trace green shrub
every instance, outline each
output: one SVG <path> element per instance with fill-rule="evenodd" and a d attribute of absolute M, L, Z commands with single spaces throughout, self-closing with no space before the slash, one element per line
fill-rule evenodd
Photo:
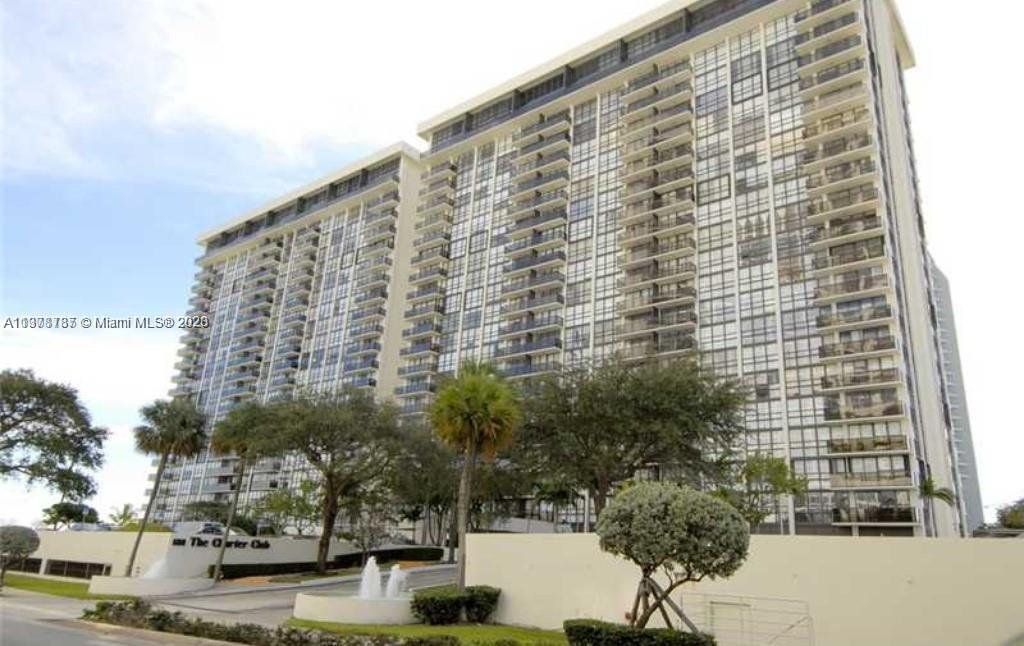
<path fill-rule="evenodd" d="M 565 634 L 570 646 L 714 646 L 715 641 L 712 636 L 704 634 L 685 633 L 669 629 L 644 629 L 594 620 L 579 619 L 565 621 L 563 627 Z"/>
<path fill-rule="evenodd" d="M 405 646 L 461 646 L 462 642 L 456 637 L 448 635 L 437 635 L 431 636 L 414 637 L 408 638 L 403 642 Z"/>
<path fill-rule="evenodd" d="M 468 593 L 459 593 L 455 586 L 440 586 L 417 591 L 414 595 L 411 606 L 413 614 L 423 623 L 433 625 L 455 624 L 459 622 L 461 613 L 466 604 Z"/>
<path fill-rule="evenodd" d="M 500 596 L 500 589 L 489 586 L 468 586 L 466 590 L 465 609 L 467 621 L 471 623 L 486 623 L 495 610 Z"/>

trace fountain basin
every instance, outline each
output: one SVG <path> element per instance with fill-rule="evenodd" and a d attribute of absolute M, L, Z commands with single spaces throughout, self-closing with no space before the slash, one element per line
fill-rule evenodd
<path fill-rule="evenodd" d="M 295 618 L 308 620 L 341 623 L 378 624 L 409 624 L 417 622 L 411 610 L 411 598 L 406 596 L 391 598 L 364 598 L 326 593 L 298 593 L 295 598 L 293 613 Z"/>

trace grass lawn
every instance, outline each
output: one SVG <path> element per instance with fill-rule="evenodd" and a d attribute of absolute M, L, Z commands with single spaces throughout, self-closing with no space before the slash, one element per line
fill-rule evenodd
<path fill-rule="evenodd" d="M 452 635 L 467 643 L 477 642 L 484 643 L 496 642 L 500 640 L 521 640 L 525 643 L 561 645 L 568 644 L 562 632 L 487 624 L 465 625 L 441 625 L 435 626 L 419 624 L 401 625 L 343 624 L 302 620 L 293 618 L 288 620 L 287 624 L 296 627 L 321 630 L 341 634 L 388 634 L 409 637 L 440 635 Z"/>
<path fill-rule="evenodd" d="M 346 568 L 338 570 L 330 570 L 325 574 L 320 574 L 316 572 L 304 572 L 289 574 L 275 575 L 268 578 L 267 581 L 271 583 L 297 583 L 324 578 L 353 575 L 357 575 L 361 573 L 361 568 Z"/>
<path fill-rule="evenodd" d="M 82 583 L 40 578 L 8 573 L 5 578 L 4 586 L 28 591 L 78 599 L 113 599 L 124 600 L 133 598 L 126 596 L 102 595 L 89 595 L 87 582 Z"/>

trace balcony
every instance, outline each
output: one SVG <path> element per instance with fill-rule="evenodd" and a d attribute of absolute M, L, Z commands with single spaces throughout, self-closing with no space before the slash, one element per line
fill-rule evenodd
<path fill-rule="evenodd" d="M 222 397 L 243 398 L 251 397 L 256 393 L 251 385 L 239 385 L 241 386 L 228 387 L 222 390 L 221 395 Z"/>
<path fill-rule="evenodd" d="M 907 471 L 887 471 L 831 474 L 831 487 L 835 489 L 893 487 L 912 487 L 912 477 Z"/>
<path fill-rule="evenodd" d="M 363 244 L 368 245 L 379 243 L 393 239 L 397 229 L 394 223 L 389 223 L 385 224 L 366 228 L 363 237 Z"/>
<path fill-rule="evenodd" d="M 887 436 L 878 436 L 828 440 L 826 445 L 828 454 L 886 453 L 905 452 L 909 450 L 907 439 L 904 435 L 891 435 Z"/>
<path fill-rule="evenodd" d="M 864 107 L 859 107 L 827 117 L 817 123 L 806 126 L 802 132 L 805 145 L 814 146 L 821 143 L 828 138 L 844 137 L 859 131 L 870 131 L 873 124 L 871 109 Z"/>
<path fill-rule="evenodd" d="M 400 350 L 400 356 L 407 357 L 413 357 L 430 354 L 439 354 L 441 349 L 439 344 L 432 342 L 420 342 L 412 344 L 409 346 Z"/>
<path fill-rule="evenodd" d="M 499 337 L 517 336 L 529 333 L 535 333 L 546 330 L 561 328 L 563 324 L 563 320 L 561 316 L 553 314 L 549 314 L 541 317 L 532 317 L 511 323 L 499 329 Z"/>
<path fill-rule="evenodd" d="M 663 215 L 669 211 L 676 212 L 693 207 L 693 191 L 688 186 L 666 194 L 653 197 L 631 204 L 625 208 L 622 224 L 626 226 L 638 223 L 649 217 Z"/>
<path fill-rule="evenodd" d="M 692 92 L 692 87 L 688 81 L 682 80 L 666 87 L 659 88 L 656 85 L 652 94 L 626 104 L 622 119 L 634 117 L 655 112 L 660 108 L 667 108 L 671 102 L 688 99 Z"/>
<path fill-rule="evenodd" d="M 261 339 L 253 339 L 234 344 L 231 346 L 229 354 L 232 355 L 262 351 L 265 342 Z"/>
<path fill-rule="evenodd" d="M 453 177 L 457 171 L 456 166 L 450 162 L 442 162 L 421 173 L 420 180 L 425 183 L 429 183 L 439 179 Z"/>
<path fill-rule="evenodd" d="M 651 91 L 665 85 L 673 84 L 684 78 L 690 76 L 692 71 L 688 61 L 678 61 L 647 73 L 642 76 L 632 79 L 627 86 L 622 100 L 628 102 L 634 101 L 645 91 Z"/>
<path fill-rule="evenodd" d="M 813 73 L 824 68 L 861 54 L 864 52 L 864 39 L 859 35 L 851 35 L 815 50 L 811 53 L 798 57 L 797 61 L 798 71 L 801 75 Z"/>
<path fill-rule="evenodd" d="M 410 383 L 400 387 L 396 387 L 394 391 L 397 396 L 404 396 L 423 395 L 436 392 L 437 388 L 437 384 L 432 381 L 418 381 L 420 382 Z"/>
<path fill-rule="evenodd" d="M 693 184 L 694 178 L 692 170 L 688 167 L 679 167 L 669 171 L 661 172 L 656 172 L 644 178 L 626 184 L 623 193 L 623 203 L 628 206 L 644 198 L 650 197 L 656 193 L 667 193 Z"/>
<path fill-rule="evenodd" d="M 516 238 L 528 233 L 535 231 L 541 231 L 561 225 L 566 223 L 567 213 L 563 208 L 558 210 L 546 211 L 537 215 L 516 221 L 509 228 L 507 234 L 510 238 Z"/>
<path fill-rule="evenodd" d="M 625 122 L 621 126 L 620 142 L 625 144 L 647 135 L 654 135 L 668 130 L 675 126 L 693 118 L 693 111 L 689 100 L 682 99 L 681 103 L 674 105 L 663 104 L 661 109 L 656 108 L 646 116 Z M 689 96 L 688 91 L 685 96 Z"/>
<path fill-rule="evenodd" d="M 696 313 L 691 310 L 682 310 L 674 313 L 666 313 L 661 315 L 627 319 L 620 327 L 619 332 L 620 337 L 625 338 L 633 336 L 644 335 L 659 331 L 682 327 L 694 327 L 697 321 Z"/>
<path fill-rule="evenodd" d="M 422 283 L 448 277 L 448 271 L 446 267 L 436 265 L 420 271 L 410 277 L 410 284 L 415 286 Z"/>
<path fill-rule="evenodd" d="M 506 297 L 545 286 L 549 285 L 562 284 L 566 281 L 562 273 L 555 271 L 539 273 L 533 275 L 506 282 L 502 286 L 502 296 Z"/>
<path fill-rule="evenodd" d="M 654 238 L 647 244 L 629 248 L 622 256 L 622 269 L 634 269 L 660 260 L 693 254 L 695 250 L 696 244 L 693 238 L 687 235 L 678 235 L 665 240 Z"/>
<path fill-rule="evenodd" d="M 430 263 L 446 263 L 450 258 L 450 251 L 448 247 L 447 246 L 437 247 L 417 253 L 411 260 L 411 265 L 420 265 Z"/>
<path fill-rule="evenodd" d="M 652 283 L 681 279 L 692 276 L 696 270 L 694 263 L 673 261 L 659 267 L 655 261 L 655 266 L 647 268 L 641 271 L 629 272 L 621 279 L 620 285 L 625 288 L 634 288 Z"/>
<path fill-rule="evenodd" d="M 423 218 L 420 222 L 416 223 L 415 230 L 424 233 L 444 229 L 451 226 L 452 222 L 452 217 L 450 213 L 439 213 Z"/>
<path fill-rule="evenodd" d="M 500 373 L 507 378 L 512 379 L 534 377 L 549 373 L 561 371 L 561 364 L 557 361 L 546 361 L 537 363 L 511 363 L 499 369 Z"/>
<path fill-rule="evenodd" d="M 425 285 L 416 290 L 407 292 L 406 297 L 408 301 L 412 302 L 439 297 L 443 297 L 445 293 L 444 287 L 439 283 L 434 283 Z"/>
<path fill-rule="evenodd" d="M 567 133 L 563 133 L 545 138 L 541 138 L 533 143 L 520 148 L 517 157 L 521 159 L 529 155 L 547 151 L 549 154 L 554 151 L 567 149 L 571 143 L 571 136 Z"/>
<path fill-rule="evenodd" d="M 240 301 L 240 308 L 267 309 L 273 304 L 273 296 L 270 294 L 261 294 L 243 298 Z"/>
<path fill-rule="evenodd" d="M 517 259 L 509 262 L 504 265 L 504 271 L 506 276 L 510 277 L 527 270 L 538 270 L 557 266 L 564 265 L 566 258 L 565 252 L 560 250 L 555 250 Z"/>
<path fill-rule="evenodd" d="M 398 213 L 393 209 L 386 210 L 374 212 L 369 212 L 364 218 L 364 226 L 368 228 L 379 223 L 385 222 L 392 223 L 397 219 Z"/>
<path fill-rule="evenodd" d="M 512 180 L 517 181 L 524 179 L 528 176 L 563 168 L 568 167 L 570 160 L 570 154 L 568 150 L 561 150 L 544 155 L 534 160 L 514 166 Z"/>
<path fill-rule="evenodd" d="M 394 248 L 394 242 L 393 237 L 370 244 L 364 241 L 364 245 L 360 251 L 360 258 L 363 259 L 371 258 L 381 254 L 389 254 Z"/>
<path fill-rule="evenodd" d="M 565 207 L 568 201 L 568 194 L 565 190 L 559 189 L 543 193 L 539 193 L 530 199 L 519 201 L 509 206 L 508 212 L 511 217 L 515 217 L 530 211 L 560 207 Z"/>
<path fill-rule="evenodd" d="M 455 203 L 454 198 L 448 195 L 439 195 L 424 202 L 417 207 L 417 214 L 422 217 L 426 217 L 433 214 L 454 208 Z"/>
<path fill-rule="evenodd" d="M 316 254 L 312 252 L 302 252 L 295 254 L 292 264 L 295 268 L 300 269 L 312 268 L 316 262 Z"/>
<path fill-rule="evenodd" d="M 285 328 L 280 331 L 277 338 L 280 341 L 288 341 L 302 339 L 302 327 L 291 327 L 289 328 Z"/>
<path fill-rule="evenodd" d="M 819 348 L 819 358 L 824 359 L 845 358 L 860 355 L 884 353 L 886 354 L 894 352 L 897 346 L 895 337 L 889 336 L 882 336 L 873 338 L 825 344 Z"/>
<path fill-rule="evenodd" d="M 569 174 L 567 170 L 557 170 L 544 174 L 539 174 L 533 177 L 517 183 L 510 196 L 513 200 L 518 199 L 536 191 L 548 190 L 549 191 L 564 186 L 569 183 Z"/>
<path fill-rule="evenodd" d="M 450 241 L 451 235 L 449 231 L 443 230 L 437 230 L 426 234 L 416 239 L 413 243 L 414 248 L 421 252 L 433 247 L 443 245 Z"/>
<path fill-rule="evenodd" d="M 403 366 L 398 369 L 398 376 L 407 376 L 418 375 L 436 372 L 438 363 L 435 361 L 427 361 L 414 363 Z"/>
<path fill-rule="evenodd" d="M 651 151 L 645 156 L 634 158 L 623 167 L 622 176 L 622 182 L 629 183 L 641 179 L 656 171 L 667 171 L 684 164 L 692 163 L 693 151 L 691 144 L 682 144 L 668 149 Z"/>
<path fill-rule="evenodd" d="M 414 320 L 425 317 L 434 317 L 444 314 L 445 310 L 442 301 L 437 300 L 430 302 L 421 304 L 409 309 L 404 312 L 404 318 L 408 320 Z"/>
<path fill-rule="evenodd" d="M 376 306 L 378 307 L 369 307 L 351 312 L 350 319 L 353 322 L 374 318 L 382 318 L 387 315 L 384 307 Z"/>
<path fill-rule="evenodd" d="M 295 296 L 286 300 L 284 304 L 284 311 L 289 313 L 304 310 L 309 307 L 309 301 L 308 297 L 299 296 Z"/>
<path fill-rule="evenodd" d="M 807 183 L 808 192 L 812 197 L 825 191 L 835 191 L 850 187 L 851 185 L 865 181 L 868 175 L 874 174 L 877 169 L 873 159 L 863 158 L 858 160 L 842 163 L 827 167 L 820 174 L 809 177 Z"/>
<path fill-rule="evenodd" d="M 433 181 L 420 189 L 418 195 L 420 199 L 425 199 L 441 192 L 447 192 L 455 190 L 455 180 L 453 176 L 443 178 Z"/>
<path fill-rule="evenodd" d="M 901 381 L 901 373 L 896 367 L 866 371 L 854 372 L 833 376 L 823 376 L 820 381 L 821 389 L 826 391 L 833 390 L 847 389 L 851 390 L 858 389 L 870 389 L 882 385 L 898 385 Z"/>
<path fill-rule="evenodd" d="M 819 71 L 800 80 L 799 87 L 802 98 L 808 99 L 820 94 L 826 94 L 831 91 L 848 85 L 855 80 L 865 80 L 868 76 L 868 68 L 863 58 L 851 59 Z"/>
<path fill-rule="evenodd" d="M 881 219 L 872 210 L 864 213 L 829 222 L 827 226 L 819 226 L 814 232 L 810 242 L 812 247 L 818 247 L 826 245 L 831 246 L 840 243 L 844 244 L 855 241 L 881 235 Z"/>
<path fill-rule="evenodd" d="M 351 327 L 348 333 L 349 338 L 355 340 L 363 339 L 378 336 L 383 333 L 383 328 L 382 324 L 373 322 Z"/>
<path fill-rule="evenodd" d="M 808 220 L 813 223 L 818 223 L 826 219 L 841 217 L 863 210 L 877 207 L 878 199 L 878 190 L 872 184 L 866 184 L 861 186 L 827 194 L 808 203 Z"/>
<path fill-rule="evenodd" d="M 379 363 L 376 357 L 361 357 L 361 358 L 343 361 L 343 370 L 346 372 L 362 372 L 375 370 L 379 367 Z"/>
<path fill-rule="evenodd" d="M 560 351 L 562 347 L 562 343 L 560 338 L 556 336 L 553 336 L 530 342 L 511 343 L 497 349 L 495 353 L 495 358 L 504 358 L 521 355 L 543 354 Z"/>
<path fill-rule="evenodd" d="M 520 312 L 537 311 L 561 307 L 564 303 L 564 297 L 559 293 L 553 293 L 541 296 L 537 296 L 517 299 L 502 306 L 500 310 L 501 314 L 511 314 Z"/>
<path fill-rule="evenodd" d="M 850 310 L 838 310 L 833 313 L 817 315 L 816 324 L 819 329 L 838 327 L 853 327 L 860 323 L 875 322 L 892 317 L 892 308 L 888 305 L 876 305 Z"/>
<path fill-rule="evenodd" d="M 697 343 L 690 335 L 673 335 L 666 338 L 660 338 L 655 341 L 646 341 L 639 343 L 634 342 L 626 345 L 619 355 L 626 361 L 638 361 L 650 359 L 658 356 L 670 355 L 687 352 L 694 349 Z"/>
<path fill-rule="evenodd" d="M 622 160 L 628 163 L 636 160 L 653 150 L 660 152 L 690 141 L 693 136 L 692 125 L 687 121 L 661 131 L 624 144 L 622 151 Z"/>
<path fill-rule="evenodd" d="M 506 245 L 504 249 L 507 254 L 514 256 L 527 252 L 535 251 L 539 252 L 552 248 L 563 246 L 566 240 L 566 232 L 562 229 L 550 229 L 543 233 L 536 233 L 529 237 L 521 238 Z"/>
<path fill-rule="evenodd" d="M 696 298 L 696 288 L 685 286 L 672 286 L 661 288 L 656 287 L 647 292 L 633 292 L 623 300 L 617 303 L 617 308 L 622 316 L 629 316 L 657 309 L 673 307 L 692 301 Z"/>
<path fill-rule="evenodd" d="M 301 343 L 297 341 L 293 342 L 287 342 L 278 344 L 274 353 L 275 357 L 278 357 L 286 359 L 295 359 L 301 355 Z"/>
<path fill-rule="evenodd" d="M 402 337 L 408 339 L 414 339 L 427 336 L 433 336 L 441 334 L 442 328 L 440 325 L 429 321 L 425 321 L 402 331 Z"/>
<path fill-rule="evenodd" d="M 864 292 L 880 292 L 886 290 L 889 286 L 889 281 L 887 276 L 883 274 L 875 274 L 877 275 L 859 276 L 853 279 L 839 279 L 831 284 L 820 284 L 814 293 L 815 300 L 824 300 L 843 297 Z"/>
<path fill-rule="evenodd" d="M 357 305 L 363 305 L 373 303 L 381 303 L 386 301 L 388 296 L 388 292 L 386 288 L 374 288 L 376 289 L 367 290 L 355 296 L 353 302 Z"/>
<path fill-rule="evenodd" d="M 384 271 L 373 271 L 362 275 L 356 279 L 355 284 L 356 288 L 364 289 L 387 285 L 390 279 L 388 272 Z"/>
<path fill-rule="evenodd" d="M 283 316 L 280 322 L 283 327 L 303 326 L 306 323 L 308 319 L 306 314 L 301 312 L 296 312 Z"/>
<path fill-rule="evenodd" d="M 381 349 L 381 343 L 374 341 L 366 341 L 364 342 L 352 343 L 345 346 L 345 356 L 350 357 L 359 356 L 378 353 Z"/>
<path fill-rule="evenodd" d="M 825 163 L 829 162 L 838 163 L 854 156 L 847 153 L 857 153 L 858 156 L 862 154 L 873 144 L 873 137 L 868 134 L 857 134 L 830 140 L 821 145 L 818 149 L 805 152 L 803 156 L 804 171 L 813 172 L 821 167 Z"/>
<path fill-rule="evenodd" d="M 805 121 L 810 122 L 817 119 L 821 119 L 833 114 L 862 106 L 868 99 L 867 85 L 859 81 L 846 87 L 836 89 L 803 102 L 804 117 Z"/>
<path fill-rule="evenodd" d="M 391 190 L 370 201 L 366 202 L 363 206 L 367 209 L 381 209 L 396 206 L 401 198 L 398 190 Z M 385 182 L 399 183 L 399 178 L 396 174 L 382 179 Z"/>
<path fill-rule="evenodd" d="M 843 406 L 837 403 L 833 404 L 827 404 L 824 411 L 824 418 L 826 422 L 841 422 L 865 420 L 876 420 L 886 418 L 903 417 L 905 413 L 902 403 L 895 400 L 891 400 L 865 405 L 849 405 Z"/>
<path fill-rule="evenodd" d="M 571 122 L 570 113 L 566 110 L 553 115 L 549 116 L 537 122 L 524 127 L 514 137 L 514 142 L 520 145 L 527 143 L 539 137 L 549 136 L 568 128 Z"/>
<path fill-rule="evenodd" d="M 627 247 L 648 242 L 652 236 L 666 236 L 691 230 L 696 222 L 692 210 L 682 210 L 677 212 L 665 213 L 653 217 L 648 221 L 641 224 L 630 225 L 622 230 L 619 235 L 620 242 Z"/>
<path fill-rule="evenodd" d="M 813 258 L 812 265 L 815 271 L 844 268 L 885 258 L 885 249 L 880 238 L 860 243 L 854 249 L 848 249 L 837 247 L 842 252 L 833 254 L 821 253 Z M 870 244 L 876 240 L 878 244 Z"/>
<path fill-rule="evenodd" d="M 851 7 L 850 12 L 828 21 L 817 25 L 812 29 L 798 34 L 794 41 L 798 53 L 802 54 L 817 49 L 834 41 L 857 32 L 861 26 L 855 8 Z"/>
<path fill-rule="evenodd" d="M 270 314 L 269 312 L 263 309 L 258 309 L 260 310 L 244 313 L 236 319 L 236 324 L 246 323 L 252 321 L 264 321 L 268 319 Z"/>

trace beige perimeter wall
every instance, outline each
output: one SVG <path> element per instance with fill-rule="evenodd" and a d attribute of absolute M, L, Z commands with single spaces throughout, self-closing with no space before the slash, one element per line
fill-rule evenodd
<path fill-rule="evenodd" d="M 746 597 L 754 609 L 743 639 L 734 634 L 719 636 L 719 644 L 811 644 L 831 646 L 936 645 L 979 646 L 1024 643 L 1024 540 L 996 539 L 857 538 L 794 536 L 753 536 L 748 560 L 731 579 L 690 585 L 681 596 L 687 611 L 702 617 L 701 599 Z M 566 618 L 583 617 L 622 621 L 630 608 L 639 574 L 633 564 L 601 552 L 595 534 L 525 535 L 478 534 L 469 536 L 467 583 L 493 585 L 502 589 L 496 621 L 557 629 Z M 765 627 L 800 617 L 793 608 L 805 608 L 808 621 L 776 641 L 758 635 Z"/>

